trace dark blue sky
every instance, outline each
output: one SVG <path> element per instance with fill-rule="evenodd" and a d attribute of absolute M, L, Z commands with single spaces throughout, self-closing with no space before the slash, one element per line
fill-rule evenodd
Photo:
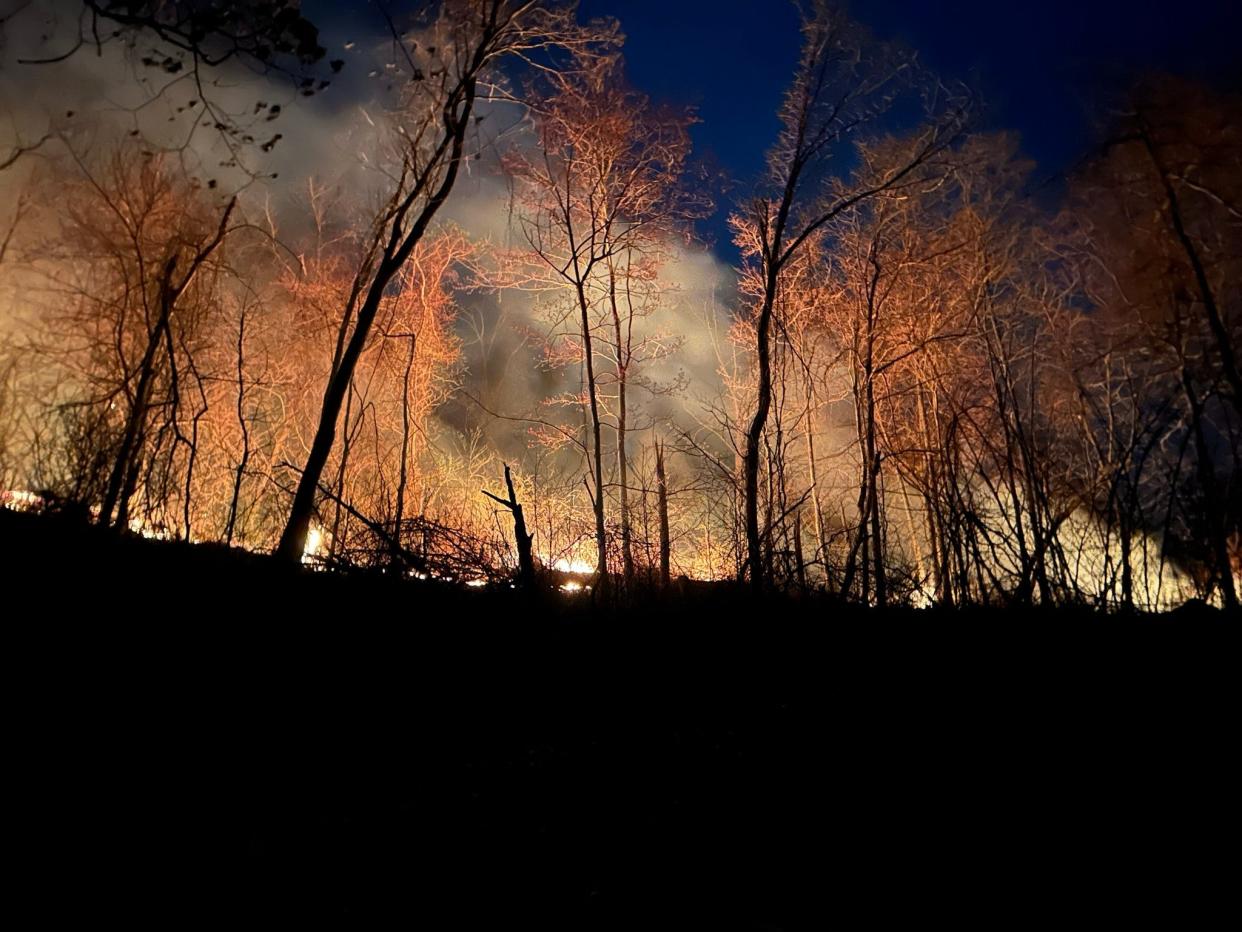
<path fill-rule="evenodd" d="M 1242 86 L 1242 0 L 897 0 L 854 0 L 852 13 L 881 37 L 902 40 L 942 77 L 967 81 L 983 99 L 982 128 L 1016 130 L 1042 178 L 1072 165 L 1088 149 L 1094 121 L 1109 88 L 1150 69 L 1200 76 L 1216 85 Z M 796 10 L 791 0 L 580 0 L 582 16 L 616 15 L 627 34 L 625 52 L 630 81 L 660 102 L 695 105 L 702 121 L 693 131 L 698 156 L 737 184 L 702 231 L 726 258 L 733 258 L 724 223 L 731 200 L 755 181 L 777 129 L 776 110 L 796 63 L 800 38 Z M 333 37 L 382 33 L 384 27 L 371 0 L 304 0 L 305 11 Z M 389 5 L 398 16 L 413 0 L 390 0 Z"/>
<path fill-rule="evenodd" d="M 852 4 L 853 13 L 881 37 L 899 39 L 918 51 L 923 61 L 945 77 L 966 80 L 983 96 L 982 126 L 1018 130 L 1026 153 L 1038 162 L 1040 174 L 1051 174 L 1072 164 L 1090 144 L 1093 116 L 1108 87 L 1151 68 L 1198 75 L 1217 84 L 1237 85 L 1241 76 L 1242 0 L 1044 0 L 1040 2 L 970 0 L 869 0 Z M 703 121 L 693 132 L 698 151 L 743 184 L 754 180 L 776 131 L 775 111 L 795 65 L 799 42 L 797 14 L 789 0 L 582 0 L 584 15 L 617 15 L 627 35 L 626 58 L 631 81 L 660 101 L 695 104 Z M 722 217 L 703 230 L 727 253 Z"/>

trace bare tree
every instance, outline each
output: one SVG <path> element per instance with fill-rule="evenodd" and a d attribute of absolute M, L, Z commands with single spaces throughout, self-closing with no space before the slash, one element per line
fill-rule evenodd
<path fill-rule="evenodd" d="M 447 0 L 427 28 L 426 41 L 405 43 L 396 36 L 408 80 L 400 111 L 393 116 L 399 138 L 400 162 L 385 209 L 375 228 L 373 257 L 359 268 L 352 299 L 342 315 L 352 329 L 329 378 L 315 435 L 299 480 L 286 526 L 275 552 L 279 560 L 291 564 L 301 560 L 323 470 L 335 441 L 338 419 L 387 287 L 420 242 L 450 194 L 466 157 L 468 131 L 475 122 L 475 105 L 502 62 L 534 58 L 564 47 L 589 48 L 612 40 L 615 32 L 577 27 L 572 6 L 528 0 Z"/>
<path fill-rule="evenodd" d="M 705 208 L 704 198 L 679 186 L 689 153 L 688 113 L 656 111 L 647 99 L 624 86 L 617 57 L 598 57 L 570 75 L 553 78 L 535 114 L 541 143 L 540 156 L 516 155 L 507 164 L 523 187 L 524 214 L 521 221 L 528 248 L 521 265 L 527 266 L 525 286 L 570 293 L 572 312 L 554 323 L 554 337 L 565 322 L 581 352 L 562 357 L 585 367 L 584 402 L 590 417 L 589 467 L 601 585 L 607 585 L 607 487 L 604 480 L 604 426 L 610 415 L 615 429 L 623 578 L 629 583 L 634 577 L 627 436 L 634 427 L 631 393 L 636 384 L 657 392 L 662 388 L 640 377 L 642 363 L 664 356 L 674 348 L 659 333 L 641 332 L 641 325 L 660 305 L 659 265 L 670 239 L 682 233 L 688 220 Z M 610 366 L 600 372 L 598 357 L 607 359 Z"/>
<path fill-rule="evenodd" d="M 515 546 L 518 556 L 518 580 L 525 590 L 531 590 L 535 583 L 535 569 L 532 548 L 533 534 L 527 531 L 523 506 L 518 501 L 513 482 L 510 468 L 507 463 L 504 468 L 504 473 L 507 492 L 507 498 L 503 499 L 483 489 L 483 494 L 509 510 L 513 517 Z"/>
<path fill-rule="evenodd" d="M 236 199 L 223 203 L 182 174 L 174 161 L 158 156 L 142 157 L 132 144 L 91 160 L 74 155 L 72 169 L 62 166 L 41 182 L 74 192 L 65 210 L 52 215 L 53 239 L 37 249 L 28 245 L 28 263 L 37 276 L 31 293 L 50 293 L 52 301 L 33 323 L 32 350 L 51 361 L 46 377 L 63 376 L 74 396 L 55 400 L 62 387 L 43 385 L 47 400 L 98 409 L 116 428 L 108 476 L 99 501 L 101 524 L 127 525 L 129 504 L 143 475 L 155 476 L 156 452 L 171 438 L 158 471 L 171 482 L 173 457 L 185 450 L 192 474 L 199 415 L 190 414 L 182 431 L 183 416 L 190 408 L 184 379 L 203 387 L 194 363 L 195 343 L 204 338 L 219 266 L 216 256 L 230 231 Z M 94 419 L 75 418 L 79 426 Z"/>
<path fill-rule="evenodd" d="M 941 112 L 924 128 L 905 162 L 889 166 L 848 186 L 820 187 L 823 171 L 841 143 L 853 138 L 906 88 L 915 68 L 910 58 L 871 41 L 838 7 L 819 1 L 808 10 L 803 23 L 803 50 L 798 69 L 781 111 L 782 130 L 777 145 L 769 154 L 768 179 L 775 196 L 758 200 L 734 217 L 747 264 L 743 274 L 756 278 L 755 353 L 758 376 L 754 411 L 745 435 L 744 475 L 747 564 L 752 586 L 757 590 L 764 587 L 763 535 L 759 520 L 759 472 L 764 430 L 772 404 L 771 333 L 784 271 L 810 238 L 841 213 L 866 200 L 917 181 L 917 173 L 959 134 L 965 115 L 964 101 L 943 99 L 943 88 L 930 87 L 928 102 Z"/>

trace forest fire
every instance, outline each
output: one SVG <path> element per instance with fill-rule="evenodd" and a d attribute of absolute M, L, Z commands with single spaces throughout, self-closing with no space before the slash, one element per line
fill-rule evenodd
<path fill-rule="evenodd" d="M 1242 10 L 1239 0 L 869 2 L 836 0 L 0 0 L 0 574 L 4 578 L 7 828 L 31 915 L 140 916 L 174 929 L 208 911 L 270 927 L 452 928 L 799 930 L 864 916 L 996 926 L 1133 911 L 1172 928 L 1210 928 L 1233 909 L 1227 842 L 1239 776 L 1233 759 L 1242 565 Z"/>
<path fill-rule="evenodd" d="M 319 570 L 361 567 L 480 589 L 495 581 L 528 588 L 542 574 L 566 594 L 670 587 L 676 579 L 738 581 L 761 591 L 827 592 L 863 605 L 1075 605 L 1164 611 L 1192 598 L 1234 609 L 1239 593 L 1242 429 L 1236 217 L 1242 146 L 1234 128 L 1203 144 L 1204 127 L 1236 127 L 1238 100 L 1171 77 L 1136 82 L 1102 144 L 1073 173 L 1058 204 L 1035 207 L 1024 195 L 1032 170 L 1012 136 L 974 129 L 969 88 L 912 71 L 910 52 L 882 43 L 832 5 L 808 7 L 802 53 L 755 196 L 717 206 L 691 153 L 692 112 L 655 103 L 625 80 L 617 23 L 579 23 L 569 3 L 516 13 L 484 47 L 473 0 L 453 0 L 422 28 L 440 42 L 382 44 L 366 52 L 395 83 L 360 109 L 359 158 L 290 177 L 268 123 L 298 120 L 287 105 L 212 102 L 172 64 L 151 107 L 170 125 L 119 129 L 108 114 L 57 117 L 34 159 L 18 141 L 0 179 L 10 192 L 0 276 L 11 313 L 0 374 L 0 478 L 41 491 L 6 493 L 5 508 L 78 506 L 98 524 L 161 539 L 220 542 Z M 486 146 L 472 128 L 496 122 L 492 106 L 444 109 L 478 81 L 496 81 L 527 118 Z M 510 82 L 533 40 L 553 64 Z M 698 234 L 725 213 L 736 254 Z M 467 161 L 482 192 L 449 196 Z M 209 174 L 206 155 L 222 144 L 234 154 Z M 486 231 L 474 214 L 504 219 Z M 202 127 L 198 107 L 219 115 Z"/>

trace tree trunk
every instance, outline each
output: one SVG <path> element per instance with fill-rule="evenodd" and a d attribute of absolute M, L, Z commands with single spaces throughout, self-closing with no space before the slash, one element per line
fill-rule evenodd
<path fill-rule="evenodd" d="M 581 321 L 587 387 L 591 419 L 594 456 L 593 467 L 594 490 L 591 497 L 594 515 L 597 550 L 597 591 L 607 592 L 609 585 L 607 561 L 607 546 L 602 468 L 602 427 L 595 380 L 593 343 L 589 315 L 589 304 L 581 276 L 579 276 L 576 285 Z"/>
<path fill-rule="evenodd" d="M 226 544 L 232 546 L 237 519 L 241 487 L 251 454 L 249 432 L 244 410 L 245 394 L 244 355 L 244 346 L 246 319 L 245 305 L 243 304 L 240 311 L 237 347 L 238 390 L 236 400 L 236 412 L 242 437 L 242 451 L 235 473 L 225 534 Z"/>
<path fill-rule="evenodd" d="M 1182 374 L 1182 384 L 1191 412 L 1191 426 L 1194 438 L 1200 483 L 1204 497 L 1205 517 L 1208 524 L 1209 542 L 1224 606 L 1231 613 L 1237 613 L 1239 606 L 1229 556 L 1224 511 L 1219 505 L 1216 472 L 1202 424 L 1202 405 L 1194 389 L 1190 373 L 1183 361 Z"/>
<path fill-rule="evenodd" d="M 793 517 L 793 546 L 797 578 L 800 590 L 805 592 L 807 588 L 807 582 L 802 543 L 802 526 L 800 509 L 795 509 Z"/>
<path fill-rule="evenodd" d="M 766 584 L 758 508 L 760 445 L 771 402 L 770 332 L 777 280 L 776 270 L 774 266 L 768 270 L 768 285 L 759 318 L 756 334 L 756 348 L 759 366 L 756 403 L 756 409 L 747 432 L 744 459 L 744 514 L 747 551 L 747 563 L 752 589 L 757 593 L 762 592 Z"/>
<path fill-rule="evenodd" d="M 822 561 L 826 580 L 828 561 L 828 543 L 824 527 L 819 489 L 814 441 L 813 437 L 814 433 L 812 397 L 809 372 L 808 373 L 807 404 L 806 409 L 806 441 L 815 534 L 815 541 L 818 552 L 818 559 Z"/>
<path fill-rule="evenodd" d="M 514 536 L 518 559 L 518 584 L 526 591 L 533 590 L 536 579 L 532 548 L 533 534 L 528 532 L 522 505 L 518 503 L 509 465 L 505 463 L 504 472 L 508 499 L 502 499 L 483 489 L 484 494 L 511 511 L 514 523 Z"/>
<path fill-rule="evenodd" d="M 670 581 L 670 541 L 667 480 L 665 469 L 663 444 L 657 441 L 656 452 L 657 500 L 659 528 L 660 585 L 667 588 Z"/>
<path fill-rule="evenodd" d="M 613 320 L 616 345 L 616 376 L 618 387 L 618 408 L 616 442 L 620 484 L 620 508 L 623 579 L 627 586 L 632 584 L 634 576 L 634 563 L 632 549 L 632 536 L 628 489 L 628 459 L 626 447 L 627 427 L 627 382 L 629 355 L 616 295 L 616 272 L 610 260 L 609 265 L 609 297 Z"/>
<path fill-rule="evenodd" d="M 395 513 L 395 524 L 393 539 L 395 547 L 393 555 L 394 560 L 398 558 L 404 515 L 405 501 L 408 479 L 408 461 L 411 432 L 411 416 L 409 399 L 410 381 L 416 350 L 416 336 L 409 335 L 410 344 L 403 379 L 402 420 L 402 438 L 398 484 L 396 492 Z"/>

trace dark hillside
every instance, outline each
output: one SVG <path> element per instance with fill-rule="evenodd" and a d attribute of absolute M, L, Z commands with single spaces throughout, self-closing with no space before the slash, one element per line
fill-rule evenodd
<path fill-rule="evenodd" d="M 596 612 L 578 595 L 523 602 L 515 593 L 448 590 L 384 579 L 277 572 L 267 559 L 218 549 L 119 538 L 65 521 L 0 511 L 8 707 L 6 768 L 20 883 L 44 915 L 155 916 L 167 928 L 210 911 L 232 922 L 323 920 L 436 928 L 803 929 L 854 916 L 870 927 L 902 914 L 944 919 L 1080 916 L 1115 919 L 1134 908 L 1191 922 L 1226 882 L 1224 850 L 1236 836 L 1236 639 L 1231 621 L 1209 611 L 1155 619 L 994 612 L 865 614 L 824 603 L 777 600 L 757 606 L 731 590 L 707 590 L 614 612 Z"/>

